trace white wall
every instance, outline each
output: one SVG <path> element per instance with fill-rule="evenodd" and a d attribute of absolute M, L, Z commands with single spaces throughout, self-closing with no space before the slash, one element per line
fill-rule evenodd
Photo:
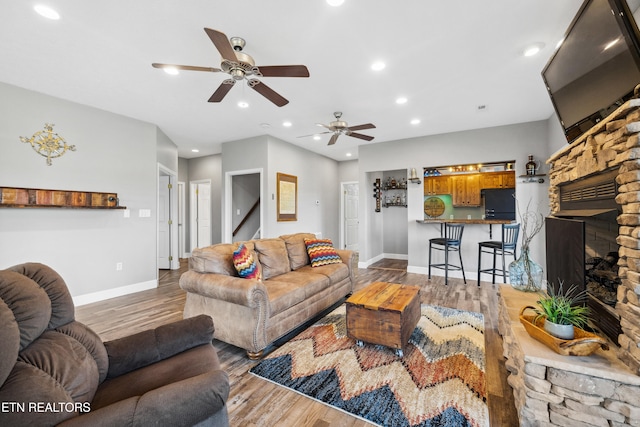
<path fill-rule="evenodd" d="M 28 209 L 0 208 L 0 268 L 31 261 L 48 264 L 63 276 L 73 297 L 92 295 L 111 296 L 115 293 L 156 286 L 157 282 L 156 232 L 157 224 L 157 155 L 158 133 L 155 125 L 5 84 L 0 83 L 0 139 L 3 149 L 0 155 L 0 185 L 5 186 L 118 193 L 121 205 L 127 206 L 131 215 L 125 219 L 123 210 L 81 209 Z M 19 136 L 30 137 L 48 122 L 55 124 L 54 130 L 70 144 L 76 144 L 77 150 L 54 160 L 51 166 L 27 144 L 20 142 Z M 138 214 L 140 209 L 148 209 L 152 216 L 141 218 Z M 116 271 L 117 262 L 123 262 L 123 271 Z M 162 147 L 169 147 L 165 140 Z"/>
<path fill-rule="evenodd" d="M 339 240 L 339 197 L 338 162 L 269 136 L 268 160 L 269 172 L 266 178 L 268 196 L 266 205 L 267 211 L 268 236 L 276 236 L 298 232 L 321 232 L 323 238 L 330 238 L 337 244 Z M 271 197 L 277 195 L 276 178 L 277 172 L 296 176 L 298 185 L 298 210 L 297 221 L 277 221 L 276 197 Z"/>
<path fill-rule="evenodd" d="M 360 262 L 364 265 L 379 258 L 384 250 L 379 242 L 383 239 L 379 217 L 373 213 L 375 201 L 372 196 L 372 184 L 379 171 L 428 167 L 444 165 L 479 163 L 507 160 L 516 160 L 516 175 L 525 174 L 524 166 L 530 153 L 543 162 L 548 156 L 548 121 L 534 122 L 423 137 L 361 146 L 359 152 L 360 209 L 361 213 L 360 234 Z M 428 239 L 439 235 L 439 224 L 419 224 L 415 221 L 423 219 L 423 185 L 409 184 L 407 195 L 408 204 L 407 213 L 408 255 L 409 272 L 426 273 L 428 264 Z M 467 225 L 464 232 L 462 253 L 468 279 L 476 280 L 478 241 L 489 240 L 489 225 Z M 524 205 L 530 200 L 546 216 L 548 212 L 548 178 L 544 184 L 524 183 L 518 180 L 515 197 Z M 531 253 L 533 259 L 544 266 L 544 231 L 533 241 Z M 499 238 L 500 226 L 493 226 L 493 239 Z M 545 164 L 541 172 L 549 171 Z"/>
<path fill-rule="evenodd" d="M 222 145 L 222 172 L 224 181 L 227 175 L 238 171 L 261 170 L 263 175 L 262 207 L 264 215 L 262 231 L 262 237 L 273 237 L 298 232 L 320 232 L 324 237 L 339 242 L 339 193 L 338 162 L 333 160 L 269 136 L 263 136 L 237 141 L 228 142 Z M 296 176 L 298 184 L 298 210 L 297 221 L 277 221 L 276 208 L 276 173 L 281 173 Z M 222 221 L 226 221 L 227 210 L 223 204 Z M 222 200 L 226 199 L 223 188 Z"/>

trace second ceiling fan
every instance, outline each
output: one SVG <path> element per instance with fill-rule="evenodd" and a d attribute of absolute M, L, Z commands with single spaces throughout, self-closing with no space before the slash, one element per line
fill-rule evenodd
<path fill-rule="evenodd" d="M 331 122 L 327 125 L 318 123 L 317 125 L 325 128 L 329 131 L 319 133 L 322 134 L 333 133 L 327 145 L 331 145 L 335 144 L 339 136 L 343 134 L 351 137 L 358 138 L 363 140 L 370 141 L 374 139 L 374 137 L 355 132 L 356 131 L 376 128 L 376 126 L 371 123 L 353 126 L 348 126 L 348 122 L 340 120 L 342 116 L 342 112 L 334 112 L 334 116 L 336 120 Z"/>
<path fill-rule="evenodd" d="M 246 79 L 247 85 L 279 107 L 286 105 L 289 101 L 255 77 L 309 77 L 309 72 L 306 66 L 298 65 L 256 66 L 252 57 L 242 51 L 245 45 L 245 40 L 239 37 L 233 37 L 229 39 L 223 32 L 207 28 L 203 28 L 219 52 L 222 58 L 220 68 L 155 63 L 151 65 L 156 68 L 197 71 L 222 72 L 229 74 L 231 78 L 224 80 L 208 101 L 213 102 L 221 102 L 237 81 Z"/>

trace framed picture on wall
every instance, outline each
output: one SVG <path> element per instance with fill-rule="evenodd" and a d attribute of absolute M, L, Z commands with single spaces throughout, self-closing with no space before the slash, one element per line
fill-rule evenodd
<path fill-rule="evenodd" d="M 277 173 L 277 221 L 297 221 L 297 177 L 295 176 L 281 173 Z"/>

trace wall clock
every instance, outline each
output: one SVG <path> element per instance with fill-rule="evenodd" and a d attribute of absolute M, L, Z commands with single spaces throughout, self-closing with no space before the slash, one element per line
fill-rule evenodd
<path fill-rule="evenodd" d="M 76 150 L 75 145 L 68 145 L 64 139 L 56 133 L 53 132 L 53 124 L 46 123 L 43 130 L 37 132 L 30 138 L 20 137 L 20 140 L 25 143 L 30 143 L 33 149 L 39 154 L 47 158 L 47 165 L 51 166 L 52 162 L 51 159 L 62 156 L 67 150 L 74 151 Z"/>
<path fill-rule="evenodd" d="M 442 215 L 445 210 L 445 205 L 441 198 L 435 197 L 428 197 L 424 202 L 424 211 L 426 215 L 432 218 L 438 217 Z"/>

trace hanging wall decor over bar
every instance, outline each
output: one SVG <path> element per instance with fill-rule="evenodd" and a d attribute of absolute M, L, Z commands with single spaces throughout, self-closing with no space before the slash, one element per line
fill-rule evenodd
<path fill-rule="evenodd" d="M 26 188 L 6 187 L 0 187 L 0 208 L 70 208 L 93 209 L 126 209 L 126 206 L 119 206 L 119 201 L 117 193 L 110 193 L 77 191 L 55 190 Z"/>

